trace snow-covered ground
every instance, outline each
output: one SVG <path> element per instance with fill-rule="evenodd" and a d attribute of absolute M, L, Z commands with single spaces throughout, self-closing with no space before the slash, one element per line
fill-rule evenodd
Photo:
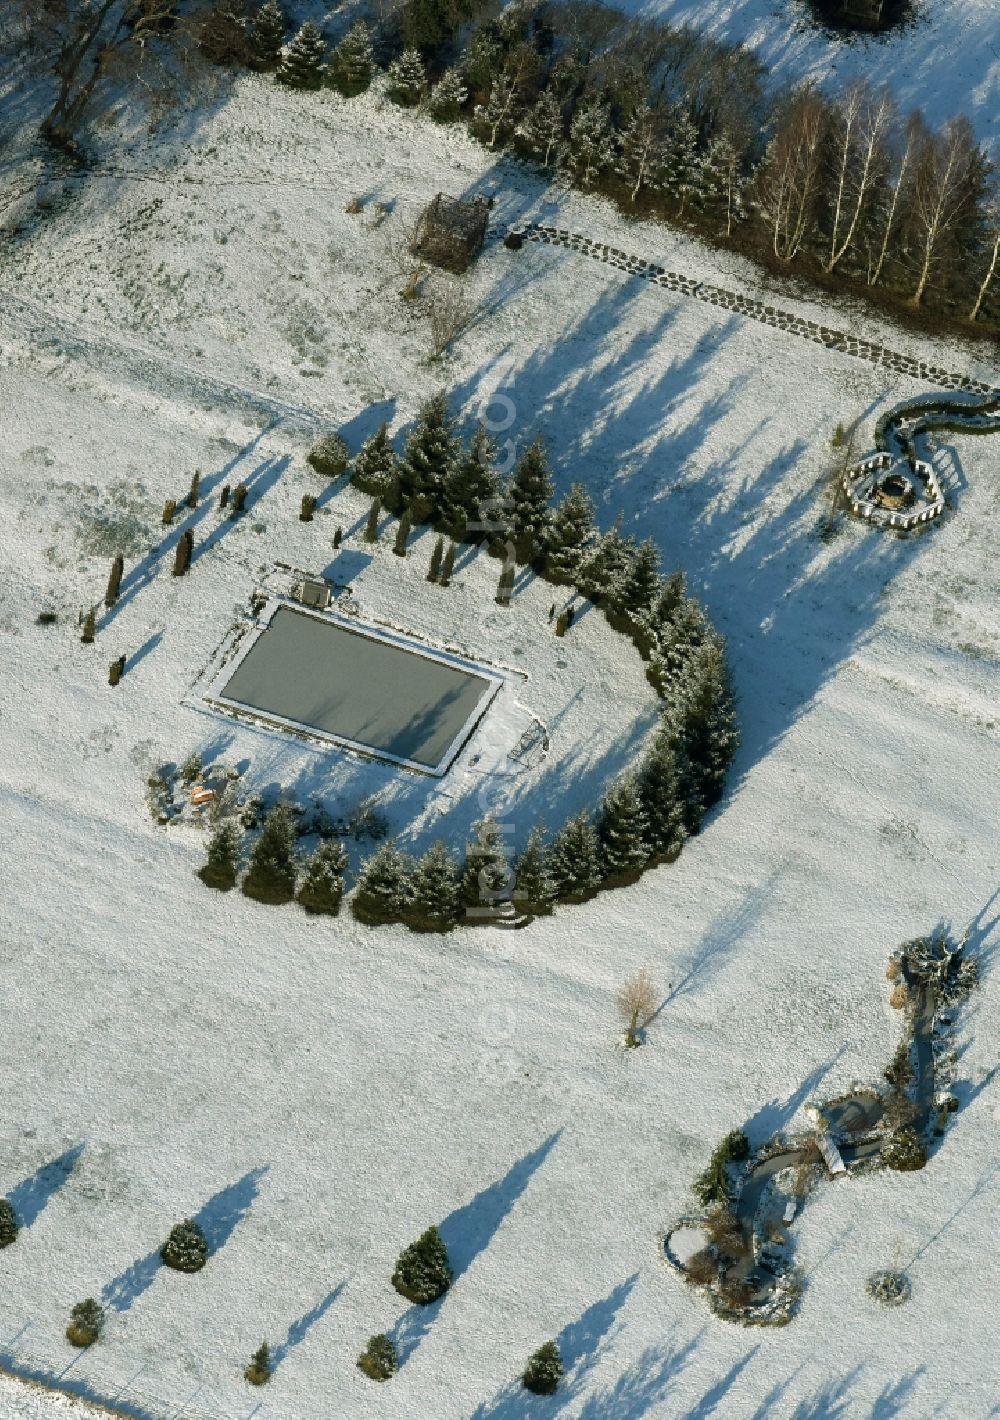
<path fill-rule="evenodd" d="M 1000 145 L 1000 5 L 997 0 L 964 0 L 959 6 L 948 0 L 913 0 L 913 22 L 898 30 L 877 36 L 831 34 L 814 24 L 808 0 L 618 0 L 621 8 L 639 14 L 658 17 L 678 26 L 689 25 L 728 43 L 740 42 L 756 53 L 777 81 L 790 83 L 814 78 L 833 90 L 860 77 L 888 87 L 903 111 L 919 108 L 937 126 L 959 114 L 966 114 L 994 158 Z"/>
<path fill-rule="evenodd" d="M 605 205 L 542 187 L 531 173 L 377 102 L 285 93 L 251 78 L 189 140 L 138 145 L 114 179 L 94 178 L 13 253 L 0 277 L 0 510 L 8 555 L 0 574 L 4 970 L 0 978 L 5 1115 L 0 1134 L 0 1184 L 29 1224 L 1 1258 L 0 1339 L 62 1370 L 74 1357 L 62 1334 L 72 1302 L 103 1291 L 111 1307 L 105 1339 L 73 1371 L 182 1403 L 243 1417 L 260 1398 L 273 1420 L 382 1415 L 487 1420 L 538 1413 L 617 1420 L 646 1416 L 940 1416 L 976 1420 L 993 1412 L 1000 1374 L 990 1323 L 1000 1304 L 996 1271 L 985 1264 L 996 1206 L 995 982 L 990 973 L 960 1021 L 963 1108 L 924 1172 L 832 1184 L 804 1209 L 796 1239 L 808 1282 L 800 1316 L 784 1331 L 752 1334 L 718 1324 L 657 1259 L 658 1232 L 691 1205 L 690 1183 L 722 1132 L 746 1122 L 755 1143 L 794 1119 L 813 1096 L 877 1077 L 898 1039 L 882 972 L 891 947 L 950 918 L 987 954 L 997 940 L 997 563 L 1000 451 L 988 438 L 948 442 L 935 455 L 956 512 L 920 541 L 894 542 L 852 524 L 827 543 L 815 531 L 829 504 L 830 431 L 858 419 L 861 450 L 880 410 L 919 391 L 915 383 L 560 252 L 490 245 L 470 281 L 484 312 L 447 364 L 427 365 L 423 317 L 397 297 L 405 276 L 392 257 L 421 202 L 434 191 L 496 190 L 496 224 L 534 215 L 756 293 L 751 269 L 666 230 L 625 223 Z M 561 485 L 586 481 L 605 520 L 654 536 L 729 637 L 745 738 L 725 802 L 676 864 L 518 933 L 489 928 L 440 938 L 317 920 L 202 889 L 196 832 L 155 826 L 143 800 L 150 766 L 197 750 L 250 760 L 250 779 L 343 794 L 344 761 L 206 715 L 187 702 L 204 662 L 275 560 L 310 566 L 341 523 L 362 609 L 464 653 L 529 670 L 554 651 L 544 587 L 527 587 L 506 622 L 491 600 L 497 564 L 476 558 L 450 595 L 425 584 L 426 535 L 405 568 L 384 547 L 366 564 L 358 527 L 366 501 L 338 491 L 314 525 L 296 521 L 312 434 L 336 423 L 355 445 L 380 417 L 403 430 L 426 394 L 445 384 L 468 422 L 485 404 L 518 447 L 543 432 Z M 594 613 L 580 623 L 595 660 L 532 679 L 571 792 L 616 750 L 624 702 L 642 719 L 642 675 Z M 76 608 L 102 596 L 111 553 L 125 540 L 129 569 L 159 537 L 162 499 L 183 495 L 196 466 L 208 480 L 251 482 L 251 510 L 178 581 L 154 559 L 92 648 L 77 641 Z M 440 1307 L 409 1309 L 388 1285 L 397 1252 L 432 1221 L 441 1224 L 458 1277 Z M 643 1050 L 620 1050 L 613 993 L 645 964 L 666 998 Z M 219 1251 L 196 1278 L 155 1267 L 155 1251 L 174 1220 L 202 1211 Z M 529 1410 L 512 1381 L 546 1338 L 558 1337 L 571 1374 L 559 1397 Z M 839 309 L 836 321 L 1000 384 L 983 354 L 902 334 Z M 398 1376 L 377 1388 L 353 1364 L 370 1333 L 394 1330 L 406 1358 Z M 461 843 L 467 820 L 434 801 L 442 786 L 406 779 L 412 814 Z M 901 1261 L 913 1279 L 912 1301 L 883 1313 L 864 1294 L 867 1273 Z M 240 1372 L 265 1335 L 280 1356 L 268 1391 L 251 1395 Z M 114 654 L 143 653 L 115 691 L 104 674 Z M 55 628 L 34 624 L 49 603 L 66 612 Z M 370 227 L 373 202 L 395 204 L 382 226 Z M 342 210 L 359 193 L 370 203 L 360 218 Z"/>

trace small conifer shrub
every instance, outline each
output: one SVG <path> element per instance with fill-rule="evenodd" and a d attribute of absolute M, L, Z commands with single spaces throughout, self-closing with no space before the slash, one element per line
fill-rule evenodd
<path fill-rule="evenodd" d="M 347 854 L 342 845 L 336 842 L 321 842 L 308 862 L 298 894 L 298 901 L 309 913 L 335 915 L 339 910 L 344 889 L 344 873 L 347 863 Z"/>
<path fill-rule="evenodd" d="M 87 612 L 83 622 L 81 640 L 83 644 L 91 644 L 95 641 L 96 627 L 96 608 L 91 607 Z"/>
<path fill-rule="evenodd" d="M 243 893 L 257 901 L 271 905 L 279 905 L 291 901 L 294 896 L 296 879 L 295 848 L 295 832 L 291 814 L 286 804 L 277 804 L 268 816 L 263 829 L 252 850 L 248 870 L 242 884 Z"/>
<path fill-rule="evenodd" d="M 365 542 L 371 544 L 378 541 L 378 525 L 382 506 L 380 497 L 375 497 L 372 502 L 366 523 L 364 538 Z"/>
<path fill-rule="evenodd" d="M 346 472 L 350 458 L 350 451 L 344 439 L 338 433 L 330 433 L 320 438 L 307 455 L 307 462 L 317 473 L 326 478 L 336 478 Z"/>
<path fill-rule="evenodd" d="M 198 876 L 206 886 L 224 892 L 230 891 L 236 883 L 241 843 L 241 835 L 233 823 L 222 823 L 209 841 L 205 863 L 198 871 Z"/>
<path fill-rule="evenodd" d="M 87 1347 L 95 1343 L 99 1339 L 104 1323 L 104 1309 L 94 1298 L 88 1298 L 72 1306 L 70 1320 L 65 1333 L 68 1340 L 77 1347 Z"/>
<path fill-rule="evenodd" d="M 18 1226 L 16 1214 L 8 1199 L 0 1197 L 0 1248 L 4 1248 L 12 1244 L 16 1239 L 18 1231 Z"/>
<path fill-rule="evenodd" d="M 165 1265 L 182 1272 L 193 1273 L 199 1271 L 206 1263 L 208 1256 L 208 1244 L 202 1229 L 194 1220 L 187 1219 L 172 1228 L 169 1237 L 160 1250 L 161 1259 Z"/>
<path fill-rule="evenodd" d="M 523 1387 L 536 1394 L 551 1395 L 555 1392 L 564 1373 L 564 1367 L 558 1346 L 553 1340 L 545 1343 L 531 1356 L 522 1377 Z"/>
<path fill-rule="evenodd" d="M 395 1289 L 409 1301 L 423 1305 L 432 1303 L 447 1291 L 454 1277 L 444 1243 L 437 1228 L 433 1225 L 399 1255 L 391 1281 Z"/>
<path fill-rule="evenodd" d="M 914 1171 L 923 1168 L 927 1161 L 927 1150 L 914 1129 L 907 1126 L 898 1130 L 882 1152 L 882 1159 L 889 1168 L 901 1171 Z"/>
<path fill-rule="evenodd" d="M 249 1383 L 256 1386 L 261 1386 L 269 1380 L 273 1371 L 273 1367 L 268 1342 L 264 1341 L 257 1349 L 250 1363 L 244 1371 L 244 1376 Z"/>
<path fill-rule="evenodd" d="M 367 1376 L 376 1381 L 384 1381 L 390 1378 L 398 1368 L 398 1357 L 395 1345 L 391 1338 L 383 1333 L 370 1337 L 365 1350 L 358 1358 L 357 1365 Z"/>
<path fill-rule="evenodd" d="M 162 515 L 162 524 L 166 526 L 172 523 L 176 513 L 176 501 L 172 499 L 166 499 L 164 505 Z"/>
<path fill-rule="evenodd" d="M 306 493 L 302 497 L 299 516 L 299 520 L 306 522 L 313 520 L 314 515 L 317 503 L 317 498 L 313 495 Z"/>

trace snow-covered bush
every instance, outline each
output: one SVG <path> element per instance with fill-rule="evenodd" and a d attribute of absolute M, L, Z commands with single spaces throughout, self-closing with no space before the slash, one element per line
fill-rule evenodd
<path fill-rule="evenodd" d="M 338 842 L 322 842 L 308 861 L 298 893 L 298 901 L 308 912 L 316 914 L 336 915 L 339 910 L 344 888 L 344 873 L 347 862 L 347 853 Z"/>
<path fill-rule="evenodd" d="M 317 473 L 326 478 L 336 478 L 346 472 L 350 459 L 350 451 L 344 439 L 336 432 L 323 435 L 312 448 L 307 456 L 307 462 Z"/>
<path fill-rule="evenodd" d="M 68 1340 L 77 1347 L 87 1347 L 95 1343 L 99 1338 L 104 1324 L 105 1316 L 103 1307 L 93 1298 L 88 1298 L 72 1306 L 70 1320 L 65 1333 Z"/>
<path fill-rule="evenodd" d="M 927 1150 L 913 1127 L 904 1127 L 896 1131 L 882 1151 L 881 1158 L 887 1167 L 900 1171 L 915 1171 L 923 1168 L 927 1161 Z"/>
<path fill-rule="evenodd" d="M 865 1286 L 866 1293 L 874 1300 L 885 1306 L 897 1306 L 905 1303 L 910 1298 L 911 1288 L 909 1280 L 903 1272 L 892 1270 L 881 1270 L 872 1274 L 866 1279 Z"/>
<path fill-rule="evenodd" d="M 16 1239 L 18 1232 L 18 1224 L 14 1208 L 7 1199 L 0 1197 L 0 1248 L 4 1248 L 12 1244 Z"/>
<path fill-rule="evenodd" d="M 172 1228 L 168 1238 L 160 1250 L 160 1255 L 164 1264 L 176 1270 L 191 1273 L 198 1271 L 204 1266 L 208 1256 L 208 1245 L 204 1233 L 198 1223 L 188 1218 Z"/>
<path fill-rule="evenodd" d="M 368 1376 L 375 1381 L 384 1381 L 390 1378 L 398 1368 L 398 1357 L 395 1345 L 390 1337 L 383 1333 L 370 1337 L 364 1352 L 358 1357 L 357 1366 Z"/>
<path fill-rule="evenodd" d="M 264 1341 L 257 1349 L 250 1363 L 244 1371 L 244 1376 L 249 1383 L 256 1386 L 264 1385 L 271 1377 L 273 1369 L 268 1342 Z"/>
<path fill-rule="evenodd" d="M 242 840 L 241 834 L 234 824 L 227 822 L 220 825 L 209 841 L 205 863 L 198 871 L 198 875 L 206 886 L 224 892 L 229 891 L 235 886 Z"/>
<path fill-rule="evenodd" d="M 714 1149 L 708 1166 L 696 1180 L 692 1188 L 703 1205 L 718 1204 L 727 1205 L 733 1197 L 733 1186 L 728 1167 L 733 1163 L 745 1161 L 749 1156 L 749 1142 L 743 1130 L 735 1130 L 727 1134 Z"/>
<path fill-rule="evenodd" d="M 426 1305 L 436 1300 L 448 1290 L 454 1277 L 444 1243 L 436 1226 L 432 1226 L 400 1254 L 391 1280 L 394 1288 L 411 1302 Z"/>
<path fill-rule="evenodd" d="M 278 803 L 269 813 L 263 829 L 252 850 L 248 868 L 242 884 L 243 893 L 257 901 L 272 905 L 278 905 L 291 901 L 294 896 L 296 879 L 295 846 L 296 835 L 292 815 L 287 805 Z"/>
<path fill-rule="evenodd" d="M 557 1343 L 549 1340 L 541 1346 L 530 1358 L 522 1377 L 523 1387 L 536 1394 L 547 1395 L 554 1394 L 564 1373 L 564 1366 Z"/>

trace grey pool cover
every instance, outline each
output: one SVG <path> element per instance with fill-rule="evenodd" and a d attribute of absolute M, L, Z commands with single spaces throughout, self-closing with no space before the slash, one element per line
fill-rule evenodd
<path fill-rule="evenodd" d="M 437 769 L 461 730 L 494 686 L 490 679 L 339 625 L 280 606 L 225 686 L 223 698 L 271 716 L 281 717 L 429 769 Z"/>

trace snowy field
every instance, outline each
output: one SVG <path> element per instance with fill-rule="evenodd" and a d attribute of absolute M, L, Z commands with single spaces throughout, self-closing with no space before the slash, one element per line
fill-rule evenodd
<path fill-rule="evenodd" d="M 102 1292 L 110 1307 L 105 1339 L 69 1372 L 163 1398 L 169 1406 L 285 1420 L 708 1417 L 983 1417 L 995 1413 L 1000 1368 L 990 1322 L 1000 1308 L 996 1270 L 984 1264 L 996 1214 L 998 1098 L 990 1087 L 1000 1013 L 991 973 L 960 1017 L 962 1110 L 924 1171 L 826 1185 L 796 1225 L 807 1293 L 789 1328 L 756 1334 L 717 1323 L 658 1259 L 658 1234 L 693 1203 L 689 1185 L 722 1133 L 746 1122 L 753 1143 L 798 1120 L 808 1100 L 877 1077 L 898 1041 L 883 974 L 890 948 L 949 919 L 987 956 L 998 941 L 999 450 L 988 438 L 944 443 L 934 458 L 956 510 L 924 539 L 894 542 L 850 523 L 830 542 L 815 535 L 829 504 L 830 431 L 859 420 L 862 452 L 878 412 L 920 389 L 912 382 L 556 250 L 489 247 L 470 280 L 483 314 L 446 364 L 427 365 L 424 317 L 397 297 L 405 272 L 392 256 L 421 203 L 436 191 L 494 190 L 497 229 L 522 216 L 586 231 L 677 269 L 760 294 L 749 268 L 665 230 L 622 222 L 606 205 L 542 187 L 531 173 L 377 102 L 285 93 L 249 79 L 188 138 L 135 144 L 114 178 L 89 181 L 15 249 L 0 277 L 0 512 L 8 553 L 1 575 L 4 874 L 0 1183 L 29 1224 L 1 1260 L 0 1340 L 61 1370 L 75 1359 L 62 1335 L 71 1303 Z M 381 417 L 403 431 L 423 398 L 443 384 L 466 420 L 503 407 L 518 448 L 543 433 L 561 486 L 584 480 L 608 522 L 654 537 L 730 639 L 744 740 L 725 801 L 676 864 L 517 933 L 492 927 L 441 938 L 322 920 L 207 892 L 194 876 L 203 848 L 196 830 L 157 828 L 143 800 L 149 768 L 197 750 L 248 763 L 247 781 L 328 796 L 380 792 L 421 838 L 463 835 L 482 786 L 406 778 L 207 715 L 190 694 L 212 651 L 275 561 L 314 566 L 340 524 L 360 611 L 481 661 L 528 671 L 523 705 L 552 728 L 552 754 L 505 806 L 522 832 L 554 786 L 568 803 L 632 752 L 649 707 L 639 665 L 593 612 L 555 649 L 545 586 L 523 587 L 507 620 L 492 600 L 497 564 L 474 557 L 451 594 L 426 584 L 427 534 L 403 564 L 383 541 L 369 562 L 359 534 L 368 502 L 338 484 L 314 525 L 297 522 L 299 499 L 318 484 L 303 459 L 318 428 L 342 426 L 354 448 Z M 183 496 L 196 466 L 207 484 L 248 481 L 251 509 L 239 525 L 217 524 L 211 496 L 195 536 L 210 545 L 183 581 L 154 555 L 163 499 Z M 397 1252 L 433 1221 L 441 1225 L 458 1278 L 441 1305 L 417 1312 L 388 1285 Z M 617 986 L 645 964 L 666 998 L 646 1048 L 623 1052 L 613 1007 Z M 921 341 L 839 307 L 834 322 L 999 384 L 980 348 Z M 144 567 L 94 648 L 78 643 L 75 610 L 102 595 L 112 551 L 127 537 L 127 568 Z M 202 1211 L 218 1250 L 197 1278 L 157 1268 L 155 1252 L 173 1221 Z M 556 1400 L 528 1405 L 514 1382 L 531 1350 L 558 1337 L 570 1374 Z M 353 1364 L 370 1333 L 393 1331 L 405 1362 L 390 1384 L 377 1388 Z M 909 1305 L 879 1312 L 863 1292 L 869 1271 L 896 1262 L 913 1278 Z M 265 1335 L 280 1361 L 266 1393 L 249 1393 L 240 1373 Z M 49 1416 L 33 1393 L 0 1385 L 0 1415 Z M 107 661 L 143 651 L 118 689 L 106 686 Z M 775 297 L 794 310 L 822 309 L 787 288 Z M 50 603 L 67 612 L 55 628 L 34 624 Z M 394 210 L 373 228 L 375 200 Z"/>

